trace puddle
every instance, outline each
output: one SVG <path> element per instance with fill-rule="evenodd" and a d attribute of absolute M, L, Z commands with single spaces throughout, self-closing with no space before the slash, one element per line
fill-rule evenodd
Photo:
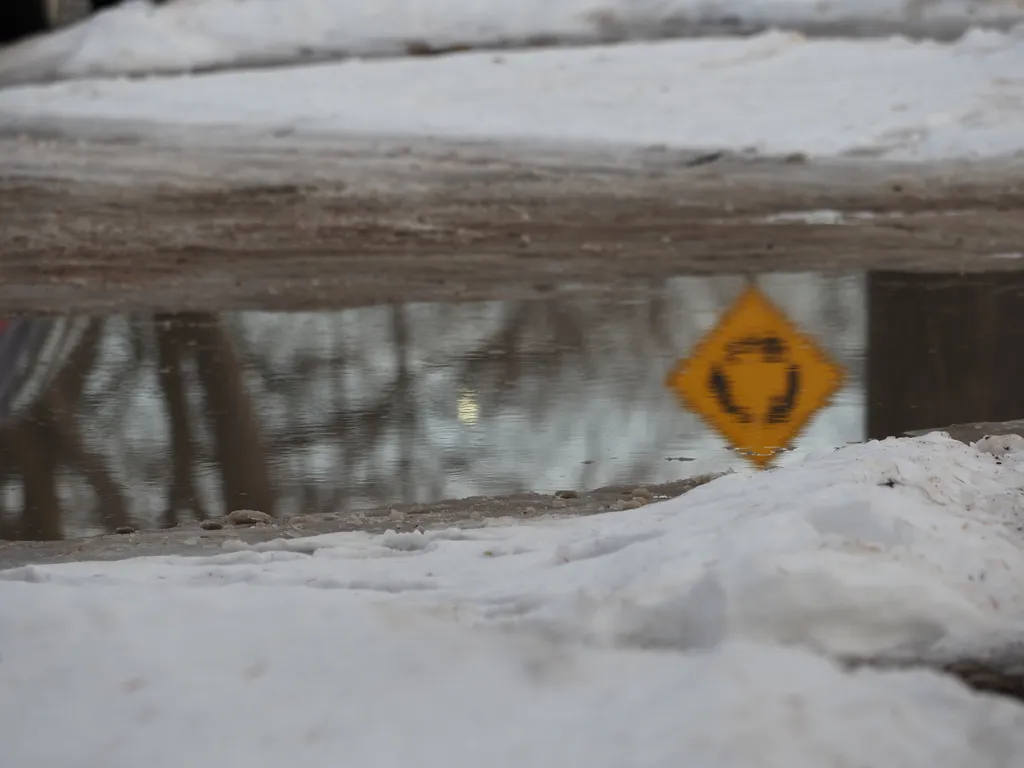
<path fill-rule="evenodd" d="M 105 532 L 126 524 L 152 529 L 245 507 L 282 515 L 515 492 L 662 482 L 747 464 L 666 388 L 666 376 L 680 358 L 688 357 L 749 283 L 740 276 L 671 279 L 652 283 L 643 298 L 556 298 L 530 301 L 394 305 L 324 313 L 241 313 L 8 319 L 0 328 L 0 537 L 45 539 Z M 1024 277 L 1012 274 L 961 276 L 874 273 L 867 275 L 774 274 L 756 279 L 764 294 L 846 371 L 843 387 L 811 420 L 781 462 L 812 451 L 935 425 L 1024 417 L 1024 393 L 1015 383 L 1024 324 Z"/>

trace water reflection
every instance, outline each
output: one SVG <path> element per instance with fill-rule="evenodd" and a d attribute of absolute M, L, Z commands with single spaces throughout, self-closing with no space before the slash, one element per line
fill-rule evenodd
<path fill-rule="evenodd" d="M 740 460 L 664 387 L 665 374 L 679 357 L 686 356 L 745 286 L 742 277 L 661 280 L 637 297 L 386 306 L 329 313 L 182 314 L 97 318 L 11 319 L 0 330 L 0 469 L 4 486 L 0 538 L 53 538 L 115 530 L 118 526 L 163 527 L 251 507 L 278 515 L 517 491 L 664 481 L 737 464 Z M 955 279 L 906 275 L 836 276 L 770 275 L 757 280 L 764 292 L 848 371 L 846 386 L 798 439 L 798 452 L 949 421 L 1023 416 L 1004 370 L 995 351 L 1017 330 L 1011 314 L 1024 300 L 1003 275 L 966 284 Z"/>
<path fill-rule="evenodd" d="M 1014 351 L 1024 348 L 1024 273 L 1011 273 L 952 275 L 912 275 L 897 273 L 875 273 L 868 277 L 869 353 L 868 389 L 870 397 L 866 426 L 871 437 L 880 437 L 947 424 L 1024 418 L 1024 390 L 1020 385 L 1024 371 L 1024 356 L 1018 358 Z"/>

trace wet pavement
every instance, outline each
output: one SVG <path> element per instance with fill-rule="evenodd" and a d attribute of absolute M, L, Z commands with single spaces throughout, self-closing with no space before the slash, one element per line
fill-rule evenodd
<path fill-rule="evenodd" d="M 206 130 L 159 138 L 126 127 L 114 137 L 99 125 L 0 126 L 0 253 L 0 304 L 8 313 L 90 313 L 339 309 L 416 301 L 470 301 L 589 296 L 617 297 L 636 284 L 676 276 L 812 271 L 861 272 L 880 269 L 945 273 L 1019 271 L 1024 229 L 1023 159 L 904 164 L 860 157 L 833 159 L 661 148 L 623 148 L 370 139 L 258 138 Z"/>
<path fill-rule="evenodd" d="M 534 512 L 600 511 L 614 502 L 554 501 L 556 491 L 615 487 L 629 500 L 629 490 L 747 465 L 714 430 L 682 405 L 666 384 L 666 375 L 716 324 L 751 281 L 845 373 L 842 388 L 811 420 L 780 461 L 802 453 L 943 424 L 1011 419 L 1024 415 L 1024 396 L 1014 372 L 1024 324 L 1024 273 L 955 275 L 875 272 L 866 274 L 775 273 L 751 279 L 736 275 L 658 279 L 615 295 L 482 302 L 397 304 L 329 312 L 259 312 L 10 317 L 0 331 L 0 470 L 4 486 L 0 538 L 40 540 L 198 524 L 236 509 L 258 509 L 282 520 L 321 514 L 397 514 L 378 523 L 400 523 L 445 499 L 499 497 L 536 491 L 519 502 Z M 455 516 L 479 516 L 470 504 Z"/>

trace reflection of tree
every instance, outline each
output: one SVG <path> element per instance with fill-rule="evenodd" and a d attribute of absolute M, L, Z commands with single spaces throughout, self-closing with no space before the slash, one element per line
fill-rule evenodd
<path fill-rule="evenodd" d="M 664 446 L 679 439 L 681 424 L 701 429 L 664 395 L 663 372 L 673 356 L 689 349 L 701 332 L 692 320 L 699 313 L 714 318 L 736 294 L 742 279 L 653 283 L 647 295 L 624 299 L 562 298 L 441 307 L 418 305 L 345 312 L 288 332 L 286 319 L 279 316 L 278 332 L 242 332 L 259 375 L 260 393 L 285 415 L 267 427 L 273 466 L 287 469 L 279 478 L 290 508 L 325 512 L 345 505 L 435 499 L 468 493 L 498 493 L 535 486 L 539 474 L 559 465 L 574 475 L 568 484 L 589 485 L 647 477 L 666 468 Z M 808 301 L 828 279 L 793 281 L 792 300 L 783 295 L 781 305 L 801 304 L 807 330 L 823 334 L 855 327 L 860 310 L 859 282 L 824 301 Z M 468 396 L 481 414 L 478 425 L 463 425 L 456 419 L 460 400 Z M 310 470 L 312 446 L 322 446 L 333 470 Z M 617 475 L 609 478 L 607 462 L 583 463 L 582 459 L 616 456 Z M 344 332 L 347 319 L 359 324 L 358 338 Z M 265 350 L 287 348 L 292 351 L 272 361 Z M 666 402 L 671 413 L 648 411 L 652 403 Z M 835 328 L 814 321 L 825 308 Z"/>
<path fill-rule="evenodd" d="M 275 452 L 287 453 L 306 450 L 311 439 L 328 435 L 337 440 L 340 463 L 343 467 L 357 466 L 364 457 L 379 453 L 398 427 L 395 471 L 361 481 L 353 476 L 341 478 L 323 488 L 311 483 L 301 484 L 301 508 L 306 512 L 321 512 L 334 510 L 347 503 L 355 495 L 377 499 L 413 501 L 416 495 L 415 446 L 422 427 L 420 406 L 417 402 L 410 362 L 410 327 L 405 307 L 389 307 L 387 352 L 392 358 L 394 374 L 390 381 L 380 388 L 373 402 L 356 407 L 343 395 L 336 397 L 337 405 L 327 412 L 315 432 L 300 428 L 279 430 L 280 437 L 272 444 Z M 323 356 L 312 364 L 304 357 L 303 378 L 323 376 L 324 372 L 338 376 L 350 361 Z M 296 413 L 304 409 L 299 401 L 289 411 Z M 294 388 L 283 393 L 290 399 L 297 395 Z"/>
<path fill-rule="evenodd" d="M 203 415 L 213 440 L 213 462 L 219 471 L 223 511 L 247 508 L 274 514 L 275 504 L 263 439 L 244 381 L 244 371 L 233 344 L 215 315 L 199 313 L 157 315 L 154 322 L 157 339 L 158 376 L 168 415 L 172 469 L 168 506 L 162 517 L 163 526 L 177 526 L 182 509 L 190 509 L 198 520 L 208 516 L 195 485 L 197 428 L 189 411 L 186 394 L 186 362 L 194 362 L 198 385 L 204 401 Z"/>
<path fill-rule="evenodd" d="M 157 346 L 156 373 L 166 405 L 171 471 L 169 502 L 158 523 L 168 527 L 178 524 L 181 510 L 188 509 L 201 519 L 206 516 L 194 480 L 200 458 L 195 449 L 195 421 L 188 407 L 188 362 L 194 363 L 207 426 L 213 438 L 213 462 L 220 472 L 223 509 L 254 508 L 274 514 L 274 497 L 261 433 L 244 386 L 242 365 L 220 322 L 213 315 L 157 315 L 152 325 Z M 73 508 L 82 497 L 93 497 L 92 523 L 109 532 L 132 523 L 122 485 L 111 468 L 110 446 L 124 445 L 123 435 L 111 434 L 109 439 L 84 439 L 83 430 L 96 432 L 97 424 L 92 410 L 83 404 L 86 383 L 96 366 L 106 323 L 92 321 L 78 345 L 61 366 L 60 371 L 22 417 L 0 432 L 0 475 L 8 488 L 20 484 L 21 508 L 14 521 L 0 523 L 0 536 L 7 538 L 56 539 L 63 536 L 61 487 L 74 492 Z M 128 341 L 130 352 L 120 370 L 113 371 L 105 383 L 115 391 L 139 387 L 139 371 L 152 361 L 149 346 L 136 324 Z M 111 402 L 115 421 L 124 417 L 129 395 Z"/>
<path fill-rule="evenodd" d="M 56 485 L 58 465 L 56 458 L 54 423 L 47 412 L 34 409 L 35 418 L 20 422 L 14 429 L 10 442 L 23 482 L 23 506 L 18 533 L 19 538 L 50 540 L 62 538 L 61 514 Z"/>
<path fill-rule="evenodd" d="M 92 488 L 99 501 L 94 511 L 97 522 L 110 530 L 129 523 L 123 494 L 109 473 L 102 458 L 86 446 L 82 439 L 74 408 L 95 358 L 103 323 L 92 322 L 54 379 L 25 416 L 0 433 L 0 441 L 7 449 L 4 453 L 4 467 L 15 466 L 22 479 L 22 507 L 17 533 L 20 537 L 46 540 L 62 538 L 60 502 L 58 496 L 58 474 L 61 469 L 82 476 Z"/>
<path fill-rule="evenodd" d="M 23 521 L 0 528 L 0 536 L 24 530 L 35 536 L 54 536 L 65 530 L 110 529 L 128 523 L 166 526 L 243 507 L 274 513 L 320 512 L 392 501 L 418 501 L 475 493 L 497 493 L 533 487 L 540 475 L 557 467 L 566 486 L 627 482 L 665 470 L 665 448 L 687 430 L 701 430 L 694 419 L 681 414 L 663 387 L 664 370 L 699 338 L 701 326 L 723 309 L 743 282 L 733 280 L 651 283 L 648 294 L 621 301 L 589 298 L 376 307 L 328 314 L 172 314 L 97 322 L 78 362 L 66 364 L 69 383 L 51 386 L 13 437 L 0 443 L 0 478 L 19 485 L 33 512 Z M 58 494 L 66 509 L 60 521 Z"/>
<path fill-rule="evenodd" d="M 94 491 L 97 500 L 95 521 L 109 531 L 130 523 L 122 490 L 112 477 L 102 457 L 86 445 L 82 438 L 80 425 L 75 413 L 75 405 L 79 400 L 86 379 L 94 364 L 102 328 L 102 323 L 92 323 L 81 345 L 74 351 L 65 367 L 34 409 L 39 423 L 45 423 L 49 419 L 53 423 L 57 461 L 67 466 L 70 471 L 80 473 Z"/>
<path fill-rule="evenodd" d="M 662 349 L 669 344 L 662 302 L 641 302 L 611 311 L 599 301 L 573 302 L 554 300 L 504 302 L 470 340 L 455 342 L 449 339 L 471 324 L 467 314 L 442 306 L 426 318 L 415 308 L 392 307 L 379 314 L 376 337 L 367 326 L 365 339 L 346 344 L 329 325 L 309 333 L 327 348 L 314 356 L 298 344 L 278 366 L 262 351 L 287 347 L 285 339 L 247 341 L 265 407 L 278 401 L 284 417 L 268 429 L 268 450 L 274 467 L 292 467 L 288 480 L 295 506 L 309 512 L 333 510 L 354 501 L 361 504 L 440 498 L 449 493 L 447 481 L 454 472 L 470 477 L 483 462 L 499 463 L 486 469 L 489 486 L 505 489 L 529 485 L 522 454 L 503 456 L 504 448 L 477 451 L 470 447 L 432 450 L 437 422 L 431 415 L 443 411 L 452 430 L 459 431 L 454 400 L 462 392 L 472 392 L 483 414 L 515 413 L 538 425 L 545 422 L 571 382 L 600 380 L 609 358 L 604 343 L 611 328 L 628 340 L 653 336 Z M 318 478 L 303 468 L 311 449 L 318 444 L 331 453 L 338 469 L 331 477 Z M 310 414 L 311 403 L 332 384 L 350 379 L 366 381 L 362 395 L 344 386 L 332 388 L 325 409 Z M 587 429 L 595 442 L 610 439 L 595 421 Z M 441 401 L 429 382 L 436 377 L 443 379 Z M 650 466 L 662 459 L 653 455 L 645 459 Z M 375 378 L 375 372 L 384 369 L 388 376 Z M 559 451 L 557 444 L 542 450 Z M 610 352 L 613 361 L 621 351 Z"/>
<path fill-rule="evenodd" d="M 275 503 L 267 459 L 259 425 L 246 388 L 243 368 L 231 341 L 215 316 L 206 314 L 179 315 L 180 327 L 194 349 L 197 374 L 205 400 L 205 414 L 213 436 L 215 463 L 222 475 L 221 487 L 224 510 L 255 509 L 274 515 Z"/>
<path fill-rule="evenodd" d="M 207 515 L 195 487 L 193 469 L 196 462 L 195 447 L 189 427 L 189 419 L 182 351 L 187 345 L 189 340 L 176 325 L 174 315 L 157 315 L 154 319 L 158 350 L 157 373 L 167 412 L 170 434 L 171 479 L 168 505 L 160 519 L 161 527 L 174 527 L 180 522 L 180 511 L 190 509 L 198 520 L 206 519 Z"/>

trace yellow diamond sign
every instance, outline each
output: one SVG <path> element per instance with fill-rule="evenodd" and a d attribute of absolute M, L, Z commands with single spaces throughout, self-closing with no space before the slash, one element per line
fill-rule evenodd
<path fill-rule="evenodd" d="M 826 404 L 841 385 L 844 375 L 842 368 L 833 362 L 754 286 L 743 293 L 718 324 L 701 342 L 691 357 L 678 363 L 669 375 L 667 384 L 680 397 L 684 406 L 694 411 L 726 438 L 734 448 L 762 468 L 770 463 L 778 451 L 788 446 L 816 412 Z"/>

